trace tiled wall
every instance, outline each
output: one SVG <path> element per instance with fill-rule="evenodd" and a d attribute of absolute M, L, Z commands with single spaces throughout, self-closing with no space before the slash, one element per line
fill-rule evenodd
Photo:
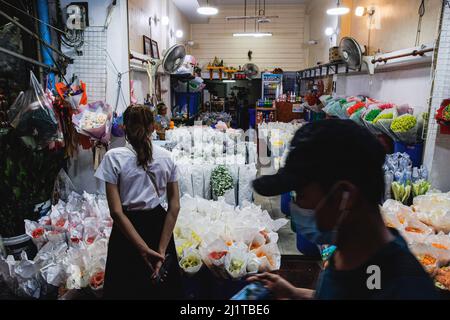
<path fill-rule="evenodd" d="M 431 171 L 432 184 L 437 188 L 443 191 L 450 191 L 450 135 L 443 135 L 439 133 L 439 129 L 435 119 L 430 119 L 424 162 Z M 437 59 L 436 70 L 434 80 L 434 88 L 431 101 L 431 113 L 432 118 L 444 99 L 450 98 L 450 2 L 446 1 L 447 3 L 445 7 L 443 15 L 439 49 Z"/>

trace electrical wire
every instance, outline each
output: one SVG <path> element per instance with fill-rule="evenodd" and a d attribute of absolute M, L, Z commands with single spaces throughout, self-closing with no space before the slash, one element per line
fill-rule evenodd
<path fill-rule="evenodd" d="M 418 12 L 419 18 L 416 36 L 415 46 L 419 46 L 420 44 L 420 40 L 422 25 L 423 16 L 425 15 L 426 11 L 425 4 L 425 0 L 421 0 L 421 4 L 420 4 Z"/>
<path fill-rule="evenodd" d="M 62 30 L 47 23 L 33 16 L 27 12 L 23 10 L 18 8 L 11 4 L 3 0 L 0 0 L 0 2 L 5 4 L 31 18 L 47 26 L 60 33 L 65 34 L 65 31 Z"/>
<path fill-rule="evenodd" d="M 4 0 L 0 0 L 0 2 L 7 5 L 12 8 L 33 19 L 41 23 L 62 34 L 64 37 L 61 37 L 61 40 L 66 46 L 71 47 L 71 46 L 67 44 L 64 40 L 67 33 L 64 31 L 35 17 L 27 12 L 9 3 Z M 126 74 L 130 72 L 130 70 L 124 71 L 126 72 L 121 73 L 118 69 L 110 55 L 107 49 L 103 48 L 91 43 L 85 41 L 83 36 L 83 41 L 80 47 L 84 45 L 95 47 L 105 52 L 108 59 L 110 63 L 114 69 L 117 77 L 121 74 Z M 50 55 L 56 67 L 66 83 L 68 85 L 67 81 L 64 77 L 61 69 L 54 59 L 52 55 Z M 122 99 L 124 104 L 127 104 L 122 90 L 120 90 Z M 78 38 L 81 35 L 77 35 Z"/>

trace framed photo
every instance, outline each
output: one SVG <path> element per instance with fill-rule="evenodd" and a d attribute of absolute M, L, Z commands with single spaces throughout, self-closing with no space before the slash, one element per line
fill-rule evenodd
<path fill-rule="evenodd" d="M 151 57 L 154 59 L 160 59 L 158 44 L 155 40 L 151 40 Z"/>
<path fill-rule="evenodd" d="M 143 43 L 144 55 L 148 55 L 151 56 L 152 54 L 152 46 L 151 42 L 152 40 L 148 37 L 144 35 L 143 38 Z"/>

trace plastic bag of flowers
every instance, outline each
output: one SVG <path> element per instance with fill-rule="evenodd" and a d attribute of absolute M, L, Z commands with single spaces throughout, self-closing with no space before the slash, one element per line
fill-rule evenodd
<path fill-rule="evenodd" d="M 281 254 L 277 245 L 273 243 L 270 243 L 252 251 L 256 256 L 259 260 L 260 265 L 259 266 L 258 272 L 267 272 L 274 271 L 279 269 L 281 265 Z"/>
<path fill-rule="evenodd" d="M 414 254 L 425 269 L 432 277 L 438 268 L 446 263 L 446 261 L 440 257 L 438 249 L 430 245 L 423 243 L 414 243 L 409 246 L 412 253 Z"/>
<path fill-rule="evenodd" d="M 224 196 L 226 191 L 233 189 L 233 178 L 229 170 L 224 165 L 218 165 L 212 172 L 211 177 L 211 181 L 213 197 L 215 200 L 219 197 Z"/>
<path fill-rule="evenodd" d="M 374 126 L 382 133 L 388 135 L 391 139 L 395 140 L 396 139 L 396 135 L 391 131 L 391 125 L 393 121 L 398 115 L 396 108 L 387 108 L 389 109 L 384 109 L 373 121 Z"/>
<path fill-rule="evenodd" d="M 36 246 L 38 250 L 48 241 L 45 232 L 44 226 L 43 226 L 36 222 L 28 220 L 25 220 L 25 233 L 29 236 L 30 236 L 33 242 Z"/>
<path fill-rule="evenodd" d="M 323 109 L 324 112 L 331 116 L 333 116 L 337 117 L 341 119 L 348 119 L 348 115 L 347 114 L 346 109 L 343 108 L 343 104 L 347 103 L 348 102 L 344 99 L 339 99 L 341 100 L 331 100 Z"/>
<path fill-rule="evenodd" d="M 72 115 L 72 121 L 78 133 L 88 136 L 93 139 L 104 143 L 108 143 L 110 139 L 111 135 L 112 115 L 112 110 L 110 106 L 102 101 L 98 101 L 79 108 L 80 113 Z"/>
<path fill-rule="evenodd" d="M 228 275 L 224 269 L 225 265 L 225 258 L 228 253 L 228 248 L 225 243 L 222 239 L 217 239 L 204 247 L 202 245 L 199 249 L 199 252 L 205 265 L 217 276 L 221 278 L 228 278 Z"/>
<path fill-rule="evenodd" d="M 400 141 L 408 145 L 412 145 L 419 142 L 418 138 L 418 134 L 423 127 L 423 121 L 419 122 L 415 116 L 410 114 L 405 114 L 398 117 L 393 120 L 390 128 L 396 138 L 396 141 Z"/>
<path fill-rule="evenodd" d="M 245 276 L 247 272 L 247 265 L 249 254 L 248 249 L 244 244 L 240 243 L 229 247 L 229 254 L 225 258 L 225 268 L 228 273 L 232 279 L 239 279 Z"/>
<path fill-rule="evenodd" d="M 418 218 L 423 222 L 433 227 L 437 231 L 442 231 L 446 233 L 450 232 L 450 193 L 428 193 L 428 194 L 415 197 L 413 201 L 412 209 L 416 212 Z"/>
<path fill-rule="evenodd" d="M 450 237 L 449 235 L 442 232 L 437 233 L 439 234 L 432 234 L 428 236 L 425 240 L 425 243 L 432 246 L 432 247 L 436 248 L 441 258 L 447 261 L 450 261 Z"/>
<path fill-rule="evenodd" d="M 428 235 L 433 234 L 433 229 L 428 226 L 420 221 L 416 218 L 407 218 L 401 229 L 399 229 L 400 233 L 404 236 L 406 241 L 411 244 L 412 243 L 423 243 Z"/>
<path fill-rule="evenodd" d="M 383 111 L 376 106 L 378 105 L 372 105 L 366 109 L 361 115 L 361 119 L 364 126 L 373 134 L 379 134 L 378 130 L 375 126 L 373 122 L 378 115 Z"/>
<path fill-rule="evenodd" d="M 179 264 L 182 269 L 187 275 L 191 276 L 196 274 L 200 270 L 203 265 L 202 261 L 201 256 L 198 250 L 190 248 L 189 248 L 185 250 L 184 250 L 181 258 L 179 262 Z"/>

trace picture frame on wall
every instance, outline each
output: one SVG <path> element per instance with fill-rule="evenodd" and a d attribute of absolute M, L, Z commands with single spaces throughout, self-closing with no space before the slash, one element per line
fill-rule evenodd
<path fill-rule="evenodd" d="M 152 45 L 151 41 L 153 41 L 148 37 L 144 35 L 143 38 L 143 54 L 151 56 L 152 51 Z"/>
<path fill-rule="evenodd" d="M 153 40 L 151 40 L 151 57 L 154 59 L 160 59 L 159 50 L 158 44 L 157 41 Z"/>
<path fill-rule="evenodd" d="M 144 55 L 147 55 L 154 59 L 160 59 L 159 50 L 158 44 L 157 41 L 153 40 L 150 38 L 144 35 L 143 37 L 143 41 Z"/>

